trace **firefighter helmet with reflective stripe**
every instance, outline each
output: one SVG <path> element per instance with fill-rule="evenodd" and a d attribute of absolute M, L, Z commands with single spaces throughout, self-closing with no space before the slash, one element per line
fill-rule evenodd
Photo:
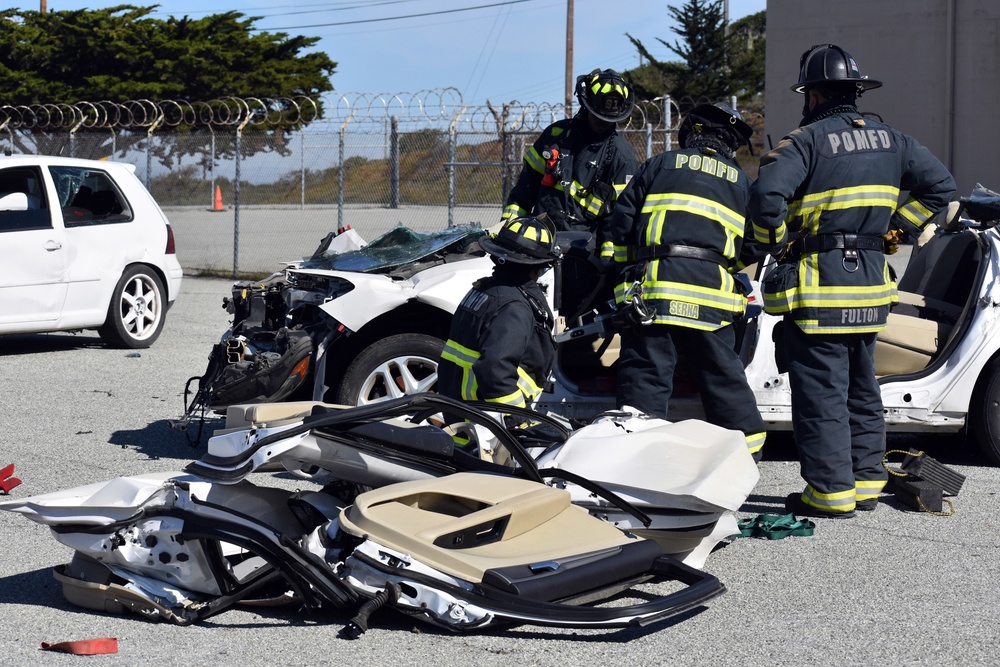
<path fill-rule="evenodd" d="M 866 90 L 880 87 L 883 83 L 861 75 L 856 61 L 841 47 L 831 44 L 815 45 L 803 53 L 800 59 L 800 70 L 798 82 L 790 88 L 795 92 L 804 93 L 807 87 L 815 85 L 836 85 L 853 84 L 855 92 L 859 94 Z"/>
<path fill-rule="evenodd" d="M 701 104 L 692 109 L 683 120 L 678 130 L 678 142 L 681 148 L 686 148 L 696 139 L 700 137 L 716 137 L 723 142 L 730 152 L 734 153 L 739 147 L 749 142 L 753 132 L 752 128 L 743 120 L 741 115 L 738 111 L 723 103 Z"/>
<path fill-rule="evenodd" d="M 578 76 L 576 84 L 576 95 L 581 105 L 593 116 L 600 120 L 611 123 L 617 123 L 628 119 L 631 115 L 635 105 L 632 91 L 621 75 L 615 71 L 610 69 L 600 70 L 596 69 L 588 74 Z"/>
<path fill-rule="evenodd" d="M 494 236 L 481 238 L 479 242 L 485 251 L 502 263 L 507 262 L 530 265 L 551 263 L 556 261 L 560 255 L 555 240 L 555 228 L 546 216 L 525 216 L 507 220 Z"/>

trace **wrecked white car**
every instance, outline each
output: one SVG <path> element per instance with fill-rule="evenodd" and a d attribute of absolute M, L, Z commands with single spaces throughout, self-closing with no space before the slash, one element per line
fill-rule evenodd
<path fill-rule="evenodd" d="M 492 266 L 475 241 L 484 231 L 474 227 L 458 227 L 423 235 L 400 227 L 358 249 L 335 252 L 339 240 L 331 235 L 310 259 L 293 263 L 262 282 L 238 281 L 227 304 L 234 324 L 210 355 L 209 369 L 198 381 L 183 424 L 204 409 L 220 410 L 233 403 L 309 399 L 356 405 L 435 388 L 437 359 L 448 332 L 451 315 L 473 281 L 489 273 Z M 940 220 L 937 232 L 915 249 L 906 271 L 897 279 L 901 298 L 876 346 L 876 368 L 880 377 L 887 429 L 900 432 L 971 432 L 990 459 L 1000 464 L 1000 288 L 1000 196 L 982 187 L 949 210 L 956 220 Z M 536 409 L 582 423 L 614 406 L 617 348 L 612 308 L 604 301 L 600 270 L 586 250 L 587 239 L 560 239 L 566 252 L 562 264 L 544 276 L 564 326 L 551 382 L 536 404 Z M 749 277 L 753 286 L 747 317 L 737 324 L 737 347 L 761 413 L 770 430 L 791 430 L 790 392 L 786 375 L 778 371 L 772 334 L 778 318 L 761 313 L 758 285 L 774 264 L 763 262 Z M 684 380 L 682 362 L 671 405 L 671 420 L 704 417 L 694 385 Z"/>
<path fill-rule="evenodd" d="M 453 631 L 474 631 L 498 625 L 527 624 L 563 627 L 612 628 L 650 624 L 699 607 L 726 590 L 717 578 L 699 569 L 723 538 L 740 532 L 732 512 L 742 506 L 759 477 L 741 434 L 698 421 L 675 423 L 622 413 L 610 414 L 571 434 L 557 421 L 529 410 L 510 411 L 517 428 L 482 410 L 493 405 L 464 403 L 425 393 L 353 408 L 308 402 L 231 406 L 224 426 L 209 440 L 206 454 L 183 471 L 137 476 L 0 503 L 0 508 L 50 527 L 55 539 L 74 550 L 72 560 L 54 571 L 69 602 L 91 609 L 190 625 L 244 602 L 286 602 L 304 609 L 335 608 L 354 614 L 343 633 L 352 639 L 367 630 L 370 614 L 384 606 Z M 292 477 L 293 487 L 265 484 L 268 476 L 252 474 L 277 467 Z M 462 431 L 464 445 L 456 446 L 453 436 Z"/>

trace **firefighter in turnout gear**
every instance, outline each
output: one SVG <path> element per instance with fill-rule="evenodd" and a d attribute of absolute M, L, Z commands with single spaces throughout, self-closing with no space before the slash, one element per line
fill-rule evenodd
<path fill-rule="evenodd" d="M 559 231 L 578 230 L 595 232 L 613 208 L 615 200 L 635 171 L 637 164 L 634 150 L 617 132 L 616 124 L 629 118 L 635 105 L 631 89 L 617 72 L 605 69 L 577 77 L 576 93 L 582 109 L 572 118 L 558 121 L 547 127 L 523 156 L 524 165 L 516 182 L 510 193 L 502 216 L 503 220 L 530 215 L 547 214 Z"/>
<path fill-rule="evenodd" d="M 752 130 L 737 112 L 724 104 L 696 106 L 682 121 L 677 137 L 681 149 L 654 156 L 642 166 L 618 200 L 609 229 L 613 244 L 603 257 L 614 262 L 619 278 L 615 291 L 618 304 L 626 302 L 639 290 L 648 307 L 656 312 L 651 324 L 630 326 L 621 332 L 617 402 L 620 409 L 629 406 L 665 419 L 679 357 L 687 362 L 698 386 L 708 422 L 744 432 L 749 452 L 759 461 L 766 430 L 735 348 L 734 321 L 742 317 L 748 301 L 734 273 L 756 259 L 743 237 L 749 226 L 747 215 L 750 181 L 735 160 L 735 151 L 750 140 Z"/>
<path fill-rule="evenodd" d="M 621 75 L 611 69 L 595 70 L 577 77 L 575 91 L 580 107 L 575 117 L 558 121 L 547 127 L 524 154 L 522 170 L 508 196 L 501 220 L 507 220 L 529 215 L 547 215 L 558 231 L 587 232 L 589 236 L 568 246 L 560 267 L 554 300 L 569 326 L 575 326 L 596 309 L 604 309 L 611 298 L 610 287 L 598 257 L 600 248 L 606 241 L 605 229 L 618 196 L 634 173 L 638 165 L 634 150 L 617 131 L 617 124 L 629 120 L 635 105 L 633 92 Z M 593 353 L 589 341 L 580 339 L 561 346 L 559 355 L 583 364 Z"/>
<path fill-rule="evenodd" d="M 805 96 L 802 123 L 762 159 L 750 202 L 756 240 L 778 250 L 782 262 L 763 280 L 765 311 L 783 316 L 775 341 L 787 362 L 792 400 L 793 430 L 806 487 L 802 493 L 792 493 L 785 502 L 788 511 L 807 516 L 847 518 L 859 510 L 874 510 L 888 475 L 881 462 L 885 451 L 885 429 L 880 389 L 876 379 L 873 358 L 877 334 L 885 328 L 890 306 L 897 301 L 895 284 L 884 255 L 887 232 L 896 227 L 916 237 L 926 223 L 951 200 L 957 187 L 947 168 L 919 142 L 857 109 L 856 97 L 882 83 L 862 76 L 854 59 L 843 48 L 827 44 L 809 48 L 801 57 L 799 80 L 791 89 Z M 909 194 L 903 203 L 898 202 L 903 190 Z"/>
<path fill-rule="evenodd" d="M 551 222 L 542 217 L 521 217 L 506 221 L 494 237 L 481 239 L 480 244 L 494 261 L 493 274 L 476 282 L 460 304 L 453 318 L 449 338 L 442 352 L 438 370 L 438 390 L 440 394 L 464 401 L 486 401 L 514 407 L 529 407 L 543 389 L 553 362 L 555 347 L 552 337 L 553 317 L 542 288 L 536 281 L 559 257 Z"/>

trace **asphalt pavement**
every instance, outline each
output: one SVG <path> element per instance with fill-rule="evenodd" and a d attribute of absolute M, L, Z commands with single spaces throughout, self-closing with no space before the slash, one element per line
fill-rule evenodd
<path fill-rule="evenodd" d="M 642 629 L 578 631 L 525 627 L 468 635 L 451 634 L 385 611 L 372 616 L 370 631 L 354 642 L 336 637 L 349 615 L 336 609 L 307 615 L 294 608 L 239 608 L 188 628 L 84 610 L 66 603 L 51 570 L 72 555 L 43 528 L 15 515 L 0 511 L 0 664 L 7 665 L 297 665 L 502 665 L 572 667 L 627 665 L 993 665 L 1000 654 L 1000 608 L 996 586 L 999 470 L 987 464 L 966 436 L 892 436 L 890 447 L 916 446 L 967 477 L 949 518 L 912 511 L 886 495 L 877 510 L 845 521 L 817 520 L 814 536 L 773 540 L 736 538 L 709 556 L 705 569 L 723 580 L 729 591 L 693 613 Z M 95 333 L 0 336 L 0 379 L 3 389 L 3 427 L 0 431 L 0 467 L 11 462 L 23 483 L 10 494 L 18 498 L 132 474 L 180 469 L 205 451 L 190 446 L 185 433 L 170 430 L 166 423 L 182 414 L 184 382 L 203 371 L 210 348 L 229 324 L 221 300 L 229 291 L 229 280 L 187 277 L 161 337 L 151 349 L 135 352 L 105 348 Z M 787 435 L 773 437 L 766 446 L 760 481 L 739 516 L 780 512 L 785 494 L 802 489 L 793 447 Z M 40 643 L 116 636 L 119 653 L 85 658 L 39 651 Z M 255 482 L 288 485 L 288 479 L 260 473 Z"/>

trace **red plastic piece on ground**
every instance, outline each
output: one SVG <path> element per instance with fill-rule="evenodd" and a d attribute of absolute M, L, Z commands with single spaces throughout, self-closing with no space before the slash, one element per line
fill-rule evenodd
<path fill-rule="evenodd" d="M 14 464 L 10 464 L 0 469 L 0 491 L 2 491 L 4 495 L 8 494 L 11 490 L 22 483 L 20 479 L 12 476 L 14 469 Z"/>
<path fill-rule="evenodd" d="M 78 655 L 110 654 L 118 652 L 118 642 L 116 638 L 96 638 L 92 639 L 62 642 L 52 644 L 45 642 L 41 642 L 40 650 L 49 650 L 63 652 Z"/>

